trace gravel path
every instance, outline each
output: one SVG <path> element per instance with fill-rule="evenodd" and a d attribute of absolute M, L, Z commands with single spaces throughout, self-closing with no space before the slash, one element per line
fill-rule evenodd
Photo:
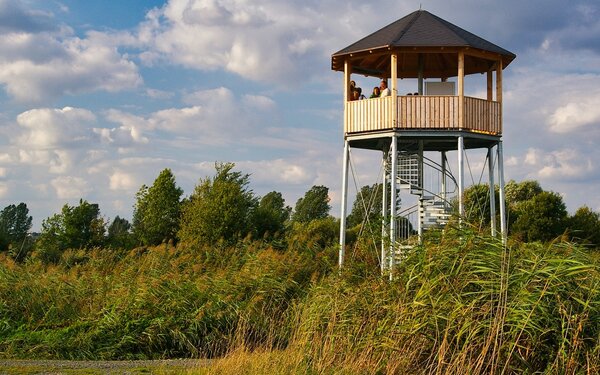
<path fill-rule="evenodd" d="M 90 374 L 151 374 L 157 372 L 170 374 L 174 374 L 188 370 L 195 369 L 208 365 L 209 360 L 187 359 L 161 360 L 110 361 L 77 361 L 55 360 L 0 360 L 0 374 L 50 374 L 54 375 L 63 374 L 78 374 L 81 369 L 81 373 Z"/>

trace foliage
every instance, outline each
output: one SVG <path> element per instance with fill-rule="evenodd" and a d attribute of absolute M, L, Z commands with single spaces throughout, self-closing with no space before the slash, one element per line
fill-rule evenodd
<path fill-rule="evenodd" d="M 391 283 L 379 276 L 358 278 L 350 274 L 340 279 L 332 278 L 313 288 L 300 307 L 295 340 L 288 355 L 293 358 L 296 352 L 304 353 L 303 362 L 314 373 L 487 374 L 495 373 L 597 373 L 600 369 L 600 274 L 598 265 L 593 264 L 575 245 L 555 243 L 546 246 L 539 244 L 515 244 L 507 250 L 498 241 L 466 232 L 460 232 L 442 237 L 440 242 L 428 243 L 406 254 Z"/>
<path fill-rule="evenodd" d="M 74 249 L 98 247 L 103 245 L 104 241 L 105 225 L 104 221 L 100 216 L 99 205 L 90 203 L 81 199 L 78 206 L 70 206 L 66 204 L 63 206 L 60 214 L 55 214 L 43 221 L 41 234 L 36 243 L 37 255 L 46 262 L 57 262 L 60 258 L 61 253 L 67 249 Z"/>
<path fill-rule="evenodd" d="M 371 186 L 367 185 L 363 186 L 357 194 L 357 195 L 350 213 L 347 218 L 347 227 L 353 227 L 364 222 L 374 223 L 379 221 L 382 215 L 382 209 L 383 187 L 382 183 L 378 183 Z"/>
<path fill-rule="evenodd" d="M 165 242 L 175 240 L 179 225 L 181 206 L 180 198 L 183 193 L 182 189 L 176 186 L 175 178 L 170 169 L 167 168 L 161 171 L 151 187 L 143 185 L 136 195 L 136 202 L 133 215 L 133 232 L 139 242 L 145 245 L 155 245 Z"/>
<path fill-rule="evenodd" d="M 466 221 L 480 230 L 486 229 L 490 227 L 491 216 L 490 201 L 490 192 L 488 184 L 475 184 L 465 189 L 464 194 L 465 219 Z M 497 215 L 499 215 L 499 199 L 498 188 L 495 186 L 495 206 Z"/>
<path fill-rule="evenodd" d="M 20 203 L 17 205 L 11 204 L 0 211 L 0 251 L 6 251 L 11 257 L 17 261 L 23 261 L 30 252 L 33 246 L 33 240 L 29 233 L 32 223 L 32 218 L 29 213 L 26 203 Z"/>
<path fill-rule="evenodd" d="M 27 237 L 32 225 L 32 216 L 29 215 L 29 210 L 26 204 L 21 202 L 17 205 L 12 204 L 4 208 L 0 213 L 0 251 L 8 251 L 11 246 L 18 248 L 22 247 Z"/>
<path fill-rule="evenodd" d="M 512 232 L 517 235 L 522 237 L 525 241 L 549 241 L 563 234 L 566 228 L 567 220 L 567 214 L 566 207 L 561 196 L 556 193 L 543 191 L 532 198 L 519 204 L 515 213 L 516 219 L 512 227 Z"/>
<path fill-rule="evenodd" d="M 580 242 L 594 246 L 597 248 L 600 247 L 600 214 L 591 210 L 588 206 L 583 206 L 578 209 L 573 216 L 568 219 L 569 225 L 568 225 L 572 239 Z"/>
<path fill-rule="evenodd" d="M 182 212 L 182 225 L 178 235 L 180 239 L 188 244 L 214 244 L 221 240 L 230 243 L 234 243 L 239 239 L 244 237 L 253 231 L 252 224 L 253 212 L 257 204 L 257 199 L 249 188 L 249 175 L 232 170 L 236 166 L 232 163 L 217 163 L 215 167 L 216 171 L 215 177 L 202 179 L 184 206 Z"/>
<path fill-rule="evenodd" d="M 288 344 L 291 332 L 292 306 L 309 291 L 312 280 L 322 278 L 323 260 L 307 254 L 276 251 L 259 242 L 222 248 L 221 253 L 229 254 L 222 263 L 212 263 L 198 256 L 198 249 L 190 247 L 176 248 L 166 245 L 150 248 L 141 248 L 128 252 L 117 250 L 108 252 L 98 249 L 85 253 L 78 250 L 69 250 L 63 253 L 57 265 L 46 267 L 35 259 L 19 267 L 6 258 L 0 260 L 0 350 L 6 358 L 121 359 L 196 357 L 221 356 L 241 341 L 249 347 L 263 345 L 282 347 Z M 207 247 L 206 253 L 215 251 Z"/>
<path fill-rule="evenodd" d="M 133 248 L 135 243 L 135 239 L 133 235 L 130 230 L 132 225 L 126 219 L 116 216 L 108 227 L 106 242 L 106 246 L 113 248 L 118 248 L 129 249 Z"/>
<path fill-rule="evenodd" d="M 505 186 L 505 190 L 506 200 L 508 204 L 513 206 L 526 201 L 531 200 L 535 196 L 543 192 L 544 191 L 540 185 L 538 181 L 532 180 L 526 180 L 518 183 L 511 179 Z"/>
<path fill-rule="evenodd" d="M 272 191 L 262 197 L 258 205 L 254 211 L 252 220 L 258 239 L 267 235 L 273 236 L 277 234 L 281 234 L 285 231 L 285 226 L 290 217 L 291 212 L 291 208 L 285 205 L 285 202 L 280 192 Z"/>
<path fill-rule="evenodd" d="M 302 223 L 307 223 L 313 220 L 326 218 L 331 208 L 329 204 L 330 199 L 328 196 L 329 189 L 327 187 L 320 185 L 315 185 L 308 190 L 303 197 L 299 198 L 295 206 L 295 210 L 292 216 L 292 221 Z"/>
<path fill-rule="evenodd" d="M 294 222 L 291 227 L 287 239 L 289 248 L 296 251 L 306 251 L 314 253 L 322 251 L 328 247 L 337 244 L 339 240 L 339 228 L 340 224 L 338 219 L 329 216 L 321 219 L 315 219 L 307 223 Z"/>
<path fill-rule="evenodd" d="M 67 250 L 55 266 L 47 267 L 35 260 L 19 266 L 7 258 L 0 258 L 0 351 L 9 358 L 125 359 L 227 356 L 215 364 L 217 373 L 233 373 L 235 368 L 253 369 L 254 373 L 346 373 L 474 373 L 599 373 L 600 364 L 600 269 L 576 245 L 555 242 L 547 245 L 513 243 L 506 250 L 498 241 L 472 233 L 449 230 L 435 241 L 406 252 L 391 282 L 373 272 L 358 276 L 352 272 L 363 259 L 348 256 L 348 267 L 339 276 L 327 252 L 275 251 L 263 242 L 246 242 L 216 249 L 166 245 L 129 251 Z M 197 255 L 221 253 L 220 261 Z"/>

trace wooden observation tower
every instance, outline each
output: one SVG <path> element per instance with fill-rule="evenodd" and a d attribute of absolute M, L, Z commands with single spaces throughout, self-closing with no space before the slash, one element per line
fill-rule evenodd
<path fill-rule="evenodd" d="M 411 237 L 421 238 L 423 231 L 431 227 L 444 225 L 449 216 L 451 202 L 457 202 L 459 218 L 464 216 L 464 158 L 469 149 L 487 149 L 488 182 L 490 187 L 491 234 L 497 235 L 494 179 L 497 174 L 499 189 L 500 232 L 504 240 L 507 232 L 504 195 L 502 136 L 502 72 L 516 56 L 512 53 L 424 10 L 417 10 L 332 55 L 332 70 L 344 72 L 344 145 L 339 262 L 339 267 L 343 266 L 345 251 L 347 192 L 350 148 L 357 148 L 382 152 L 383 176 L 383 215 L 382 232 L 390 241 L 382 241 L 381 267 L 383 272 L 391 270 L 404 241 Z M 381 80 L 387 81 L 391 92 L 389 96 L 360 100 L 352 100 L 352 74 L 377 78 L 376 85 Z M 465 75 L 481 75 L 484 98 L 465 96 Z M 400 203 L 400 195 L 408 193 L 415 198 L 415 219 L 408 218 L 409 212 Z M 414 93 L 404 95 L 399 93 L 398 79 L 415 82 Z M 452 174 L 447 155 L 456 152 L 457 167 Z M 436 173 L 435 184 L 431 182 L 432 171 Z"/>

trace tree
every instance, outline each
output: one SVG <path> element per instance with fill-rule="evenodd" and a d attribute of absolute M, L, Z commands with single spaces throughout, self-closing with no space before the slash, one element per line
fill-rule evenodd
<path fill-rule="evenodd" d="M 567 219 L 567 214 L 566 207 L 561 196 L 553 192 L 542 191 L 541 193 L 535 195 L 530 199 L 520 203 L 516 212 L 516 219 L 512 227 L 513 233 L 520 236 L 527 241 L 549 241 L 563 234 L 566 229 Z"/>
<path fill-rule="evenodd" d="M 133 232 L 138 241 L 145 245 L 155 245 L 176 239 L 176 235 L 179 229 L 181 206 L 181 196 L 183 193 L 182 189 L 176 186 L 175 178 L 170 169 L 167 168 L 160 172 L 152 186 L 148 187 L 143 185 L 136 195 L 136 203 L 134 207 L 133 220 Z"/>
<path fill-rule="evenodd" d="M 382 184 L 378 183 L 371 186 L 367 185 L 363 186 L 357 195 L 350 213 L 347 218 L 347 227 L 350 228 L 363 223 L 366 216 L 371 224 L 376 222 L 381 218 L 382 212 L 382 205 L 383 191 Z"/>
<path fill-rule="evenodd" d="M 512 206 L 517 205 L 522 202 L 530 200 L 537 195 L 544 191 L 540 185 L 538 181 L 532 180 L 526 180 L 518 183 L 511 179 L 505 186 L 505 192 L 506 200 L 507 204 Z"/>
<path fill-rule="evenodd" d="M 249 175 L 233 170 L 235 164 L 231 163 L 215 163 L 216 173 L 214 177 L 202 179 L 196 187 L 193 193 L 182 209 L 182 224 L 178 235 L 180 240 L 186 243 L 194 245 L 201 244 L 213 244 L 220 240 L 224 240 L 228 242 L 234 242 L 252 232 L 252 222 L 253 212 L 257 205 L 257 199 L 249 188 Z"/>
<path fill-rule="evenodd" d="M 286 222 L 288 221 L 291 213 L 291 207 L 285 205 L 285 201 L 280 192 L 272 191 L 261 198 L 254 212 L 253 220 L 255 231 L 258 237 L 262 237 L 267 234 L 273 235 L 284 232 Z"/>
<path fill-rule="evenodd" d="M 8 250 L 11 245 L 14 247 L 20 247 L 27 237 L 32 225 L 32 216 L 29 216 L 29 211 L 25 203 L 20 203 L 17 205 L 11 204 L 0 211 L 0 250 L 4 251 Z"/>
<path fill-rule="evenodd" d="M 570 217 L 568 224 L 572 240 L 593 245 L 599 248 L 600 244 L 600 214 L 591 210 L 588 206 L 583 206 L 578 209 L 573 216 Z"/>
<path fill-rule="evenodd" d="M 74 249 L 98 247 L 104 245 L 105 222 L 101 216 L 98 204 L 93 204 L 81 199 L 78 206 L 70 206 L 66 204 L 63 206 L 60 214 L 55 214 L 42 222 L 42 230 L 36 245 L 39 254 L 42 259 L 47 262 L 58 262 L 63 251 L 67 249 Z"/>
<path fill-rule="evenodd" d="M 329 204 L 330 199 L 328 196 L 328 188 L 324 186 L 314 186 L 305 193 L 304 197 L 298 199 L 292 219 L 294 222 L 307 223 L 313 220 L 318 219 L 326 218 L 331 208 Z"/>
<path fill-rule="evenodd" d="M 469 223 L 477 227 L 481 230 L 490 226 L 491 215 L 489 184 L 476 184 L 466 188 L 463 195 L 465 211 L 465 220 Z M 499 218 L 499 191 L 496 185 L 494 189 L 496 214 Z"/>
<path fill-rule="evenodd" d="M 116 216 L 111 223 L 108 228 L 107 235 L 107 245 L 114 248 L 119 248 L 128 249 L 134 247 L 134 239 L 132 234 L 130 230 L 131 229 L 131 225 L 126 219 Z"/>

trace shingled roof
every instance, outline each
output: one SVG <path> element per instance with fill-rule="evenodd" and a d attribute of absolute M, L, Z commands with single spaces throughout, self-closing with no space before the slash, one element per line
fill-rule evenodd
<path fill-rule="evenodd" d="M 418 54 L 422 55 L 424 59 L 424 72 L 426 77 L 448 77 L 457 75 L 457 61 L 456 54 L 460 51 L 465 52 L 465 74 L 480 73 L 490 70 L 500 58 L 505 68 L 516 56 L 516 55 L 443 19 L 423 10 L 418 10 L 402 18 L 337 52 L 332 55 L 332 70 L 343 71 L 345 59 L 350 58 L 353 72 L 383 77 L 389 75 L 389 56 L 393 50 L 402 55 L 399 59 L 398 77 L 415 77 L 418 73 Z"/>

